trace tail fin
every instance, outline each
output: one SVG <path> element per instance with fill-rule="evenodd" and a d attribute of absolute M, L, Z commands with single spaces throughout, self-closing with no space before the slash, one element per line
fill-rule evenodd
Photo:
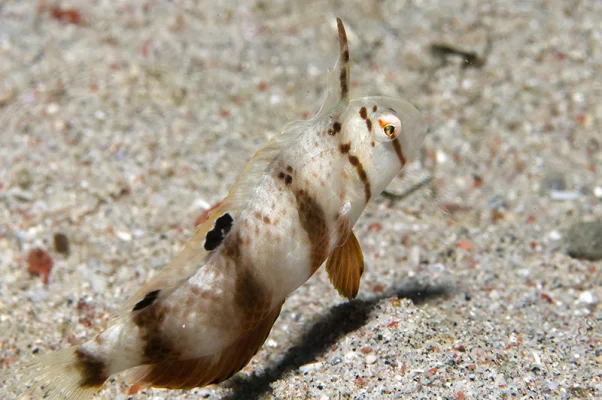
<path fill-rule="evenodd" d="M 86 383 L 85 371 L 80 350 L 75 346 L 39 357 L 29 363 L 22 366 L 8 376 L 5 382 L 9 384 L 6 394 L 12 397 L 16 395 L 20 398 L 34 398 L 79 400 L 90 399 L 100 387 L 104 381 L 93 386 Z"/>

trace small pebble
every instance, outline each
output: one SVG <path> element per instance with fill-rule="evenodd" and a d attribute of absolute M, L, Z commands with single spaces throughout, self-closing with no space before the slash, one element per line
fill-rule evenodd
<path fill-rule="evenodd" d="M 16 199 L 23 202 L 31 202 L 33 198 L 31 192 L 25 190 L 21 190 L 18 188 L 13 188 L 10 192 L 11 195 Z"/>
<path fill-rule="evenodd" d="M 301 366 L 299 369 L 302 373 L 307 373 L 320 369 L 322 365 L 322 362 L 314 362 L 316 363 L 312 363 Z"/>
<path fill-rule="evenodd" d="M 417 246 L 413 246 L 410 251 L 409 260 L 410 265 L 417 265 L 420 263 L 421 255 L 420 248 Z"/>
<path fill-rule="evenodd" d="M 54 248 L 59 254 L 69 255 L 70 251 L 70 245 L 68 237 L 63 233 L 59 232 L 58 232 L 53 235 Z"/>
<path fill-rule="evenodd" d="M 590 291 L 585 291 L 580 294 L 578 299 L 577 302 L 580 303 L 590 305 L 594 305 L 598 303 L 598 300 L 594 293 Z"/>
<path fill-rule="evenodd" d="M 107 283 L 107 281 L 105 277 L 101 275 L 94 273 L 90 273 L 87 277 L 87 279 L 94 293 L 102 293 L 106 291 Z"/>
<path fill-rule="evenodd" d="M 506 200 L 502 197 L 498 195 L 494 196 L 493 196 L 488 199 L 486 207 L 491 210 L 493 209 L 506 208 L 507 208 L 507 204 Z"/>
<path fill-rule="evenodd" d="M 44 250 L 40 248 L 35 248 L 29 252 L 27 259 L 28 269 L 29 273 L 36 275 L 42 276 L 44 283 L 48 285 L 50 272 L 53 266 L 53 261 L 49 254 Z"/>
<path fill-rule="evenodd" d="M 16 172 L 15 176 L 16 182 L 19 187 L 24 190 L 26 190 L 30 188 L 33 181 L 31 174 L 28 169 L 21 169 Z"/>
<path fill-rule="evenodd" d="M 122 231 L 118 231 L 115 233 L 118 238 L 124 241 L 131 241 L 132 239 L 132 235 L 128 232 Z"/>
<path fill-rule="evenodd" d="M 377 358 L 377 356 L 376 356 L 372 354 L 366 356 L 366 360 L 365 358 L 366 364 L 372 364 L 376 362 Z"/>
<path fill-rule="evenodd" d="M 549 194 L 551 199 L 557 201 L 567 201 L 576 200 L 580 198 L 581 197 L 581 193 L 576 191 L 550 191 Z"/>
<path fill-rule="evenodd" d="M 429 273 L 430 272 L 435 274 L 443 272 L 445 270 L 445 266 L 444 265 L 440 263 L 435 263 L 437 264 L 432 264 L 428 266 Z"/>
<path fill-rule="evenodd" d="M 592 222 L 579 222 L 572 225 L 566 235 L 567 249 L 568 254 L 572 257 L 594 261 L 602 259 L 602 222 L 598 221 L 594 221 Z"/>
<path fill-rule="evenodd" d="M 59 108 L 58 104 L 54 103 L 49 103 L 46 109 L 46 112 L 50 115 L 56 114 L 58 112 Z"/>

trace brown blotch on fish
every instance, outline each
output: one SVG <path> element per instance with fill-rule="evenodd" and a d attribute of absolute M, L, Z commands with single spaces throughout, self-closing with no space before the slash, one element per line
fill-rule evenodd
<path fill-rule="evenodd" d="M 359 115 L 360 115 L 362 119 L 366 119 L 367 117 L 367 111 L 366 107 L 361 107 L 360 112 L 359 110 Z"/>
<path fill-rule="evenodd" d="M 264 216 L 263 219 L 264 223 L 266 224 L 270 224 L 271 222 L 271 221 L 268 216 Z"/>
<path fill-rule="evenodd" d="M 328 252 L 330 239 L 324 211 L 317 201 L 302 190 L 298 190 L 295 194 L 296 195 L 299 218 L 301 225 L 307 234 L 311 245 L 311 273 L 313 274 L 320 266 L 328 256 Z"/>
<path fill-rule="evenodd" d="M 223 255 L 231 260 L 236 263 L 240 259 L 241 255 L 240 249 L 242 241 L 242 236 L 241 238 L 240 232 L 235 232 L 224 244 Z M 256 232 L 258 232 L 258 228 L 259 227 L 255 226 Z"/>
<path fill-rule="evenodd" d="M 285 183 L 286 185 L 290 185 L 292 182 L 292 176 L 290 175 L 286 175 L 285 179 Z"/>
<path fill-rule="evenodd" d="M 405 166 L 406 162 L 407 161 L 402 149 L 400 141 L 398 139 L 394 139 L 396 140 L 393 140 L 393 145 L 397 155 L 402 167 Z"/>
<path fill-rule="evenodd" d="M 347 71 L 343 68 L 340 73 L 340 83 L 341 93 L 341 97 L 346 97 L 348 93 L 347 76 Z"/>
<path fill-rule="evenodd" d="M 284 179 L 286 174 L 284 172 L 280 172 L 278 176 L 280 179 Z"/>
<path fill-rule="evenodd" d="M 156 303 L 135 314 L 132 320 L 139 329 L 139 335 L 142 345 L 142 358 L 144 363 L 157 363 L 165 361 L 171 358 L 176 358 L 179 354 L 174 345 L 162 332 L 162 326 L 166 316 L 167 310 L 161 307 L 160 303 Z"/>
<path fill-rule="evenodd" d="M 378 108 L 377 105 L 374 105 L 372 109 L 373 112 L 376 112 Z"/>
<path fill-rule="evenodd" d="M 90 354 L 81 348 L 75 349 L 75 358 L 76 356 L 75 367 L 80 371 L 81 379 L 79 383 L 80 387 L 101 387 L 104 382 L 109 378 L 106 369 L 106 365 L 102 360 L 95 356 Z"/>
<path fill-rule="evenodd" d="M 365 170 L 358 157 L 349 154 L 348 158 L 350 162 L 356 169 L 358 175 L 364 185 L 365 193 L 365 198 L 366 204 L 370 200 L 371 196 L 371 186 L 367 175 Z"/>
<path fill-rule="evenodd" d="M 351 147 L 350 143 L 345 143 L 340 145 L 340 150 L 342 154 L 346 154 L 349 153 Z"/>
<path fill-rule="evenodd" d="M 160 290 L 155 290 L 146 294 L 144 298 L 135 304 L 132 311 L 138 311 L 143 309 L 153 304 L 154 302 L 158 297 L 160 293 Z"/>
<path fill-rule="evenodd" d="M 293 171 L 293 167 L 289 165 L 286 167 L 286 171 L 289 173 L 292 173 Z"/>
<path fill-rule="evenodd" d="M 366 125 L 369 132 L 373 131 L 372 130 L 372 123 L 370 119 L 368 117 L 366 120 Z"/>
<path fill-rule="evenodd" d="M 224 245 L 224 256 L 230 259 L 234 266 L 236 271 L 236 275 L 234 299 L 241 318 L 242 329 L 248 329 L 252 327 L 268 313 L 271 305 L 272 297 L 272 293 L 266 288 L 261 283 L 253 273 L 251 266 L 246 262 L 244 257 L 240 250 L 242 242 L 239 232 L 229 238 Z"/>
<path fill-rule="evenodd" d="M 237 266 L 237 274 L 235 287 L 234 300 L 238 309 L 243 317 L 243 325 L 249 328 L 258 322 L 262 318 L 266 311 L 270 307 L 272 295 L 257 279 L 249 268 L 245 266 Z"/>

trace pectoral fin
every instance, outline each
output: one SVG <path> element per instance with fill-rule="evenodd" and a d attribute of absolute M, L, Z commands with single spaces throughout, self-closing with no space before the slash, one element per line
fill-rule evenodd
<path fill-rule="evenodd" d="M 344 244 L 334 249 L 327 261 L 326 267 L 330 280 L 339 293 L 349 299 L 355 298 L 359 289 L 361 276 L 364 270 L 364 260 L 362 251 L 358 241 L 352 231 Z"/>

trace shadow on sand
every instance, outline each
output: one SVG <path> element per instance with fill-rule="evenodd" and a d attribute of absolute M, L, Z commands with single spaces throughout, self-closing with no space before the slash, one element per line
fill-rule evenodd
<path fill-rule="evenodd" d="M 438 286 L 411 281 L 376 296 L 368 298 L 355 300 L 335 306 L 321 317 L 316 323 L 303 334 L 298 344 L 290 349 L 284 357 L 261 373 L 254 374 L 247 378 L 236 376 L 230 379 L 226 385 L 232 389 L 233 393 L 225 397 L 229 400 L 249 400 L 258 399 L 271 391 L 270 384 L 276 381 L 286 373 L 312 362 L 321 354 L 347 334 L 360 328 L 367 323 L 371 312 L 380 300 L 394 296 L 410 299 L 417 305 L 452 293 L 455 289 L 450 285 L 442 285 Z"/>

